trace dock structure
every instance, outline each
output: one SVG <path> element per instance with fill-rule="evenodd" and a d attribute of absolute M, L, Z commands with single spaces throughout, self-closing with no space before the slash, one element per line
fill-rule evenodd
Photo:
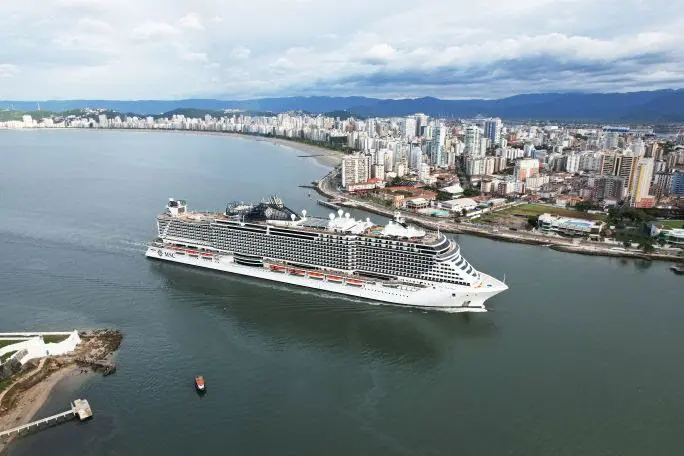
<path fill-rule="evenodd" d="M 57 425 L 76 418 L 82 421 L 88 420 L 93 414 L 90 406 L 87 400 L 83 399 L 78 399 L 71 403 L 71 409 L 67 411 L 38 420 L 0 432 L 0 440 L 9 440 L 10 438 L 40 430 Z"/>

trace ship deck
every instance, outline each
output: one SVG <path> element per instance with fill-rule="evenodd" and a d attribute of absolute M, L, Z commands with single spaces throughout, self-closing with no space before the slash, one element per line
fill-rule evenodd
<path fill-rule="evenodd" d="M 254 225 L 269 226 L 319 234 L 327 231 L 329 219 L 325 218 L 309 217 L 296 223 L 285 221 L 274 221 L 277 223 L 268 223 L 271 221 L 260 221 L 260 220 L 245 222 Z M 175 217 L 164 213 L 160 214 L 159 218 L 168 219 L 172 219 L 177 218 L 189 223 L 211 223 L 215 221 L 227 221 L 239 223 L 241 221 L 236 217 L 230 217 L 220 213 L 202 212 L 186 212 Z M 381 239 L 399 240 L 417 244 L 433 244 L 439 241 L 439 237 L 436 232 L 426 230 L 424 236 L 419 238 L 397 238 L 389 236 L 385 236 L 381 234 L 383 227 L 378 225 L 375 225 L 356 235 Z M 351 235 L 352 233 L 344 233 Z"/>

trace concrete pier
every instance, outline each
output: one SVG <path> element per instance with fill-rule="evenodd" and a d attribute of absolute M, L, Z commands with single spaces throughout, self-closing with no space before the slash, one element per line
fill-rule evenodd
<path fill-rule="evenodd" d="M 87 400 L 83 399 L 78 399 L 71 403 L 71 409 L 67 411 L 38 420 L 0 432 L 0 440 L 9 440 L 10 438 L 40 430 L 60 424 L 78 417 L 79 421 L 84 421 L 92 417 L 93 413 Z"/>

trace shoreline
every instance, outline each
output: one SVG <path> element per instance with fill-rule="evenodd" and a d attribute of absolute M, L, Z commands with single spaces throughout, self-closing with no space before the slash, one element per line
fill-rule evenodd
<path fill-rule="evenodd" d="M 488 231 L 465 224 L 452 224 L 446 225 L 438 220 L 432 221 L 423 220 L 415 215 L 402 212 L 403 216 L 417 225 L 430 230 L 436 230 L 438 225 L 440 230 L 454 234 L 466 234 L 498 241 L 505 242 L 549 247 L 559 252 L 580 254 L 593 256 L 616 257 L 646 260 L 671 261 L 681 261 L 683 257 L 679 255 L 669 255 L 665 253 L 646 253 L 638 251 L 621 251 L 614 248 L 599 245 L 593 246 L 576 245 L 570 240 L 560 238 L 534 238 L 520 232 L 516 233 L 507 232 L 502 226 L 501 231 Z M 198 130 L 188 130 L 120 128 L 47 128 L 43 130 L 60 130 L 133 132 L 146 133 L 154 133 L 158 132 L 202 136 L 223 136 L 264 142 L 290 149 L 295 152 L 301 152 L 313 159 L 319 164 L 332 170 L 316 182 L 315 191 L 326 198 L 333 199 L 340 197 L 348 198 L 348 195 L 341 195 L 323 188 L 325 180 L 329 178 L 335 169 L 340 165 L 345 153 L 320 146 L 302 143 L 284 137 L 262 136 L 242 133 Z M 357 202 L 357 209 L 387 217 L 393 217 L 394 211 L 368 202 Z"/>
<path fill-rule="evenodd" d="M 115 330 L 92 330 L 82 334 L 80 343 L 73 352 L 65 355 L 35 359 L 27 362 L 37 364 L 27 371 L 20 374 L 0 393 L 0 430 L 10 429 L 31 422 L 47 402 L 52 392 L 56 387 L 69 378 L 83 377 L 83 381 L 89 376 L 97 372 L 95 368 L 82 366 L 81 360 L 88 360 L 108 363 L 113 359 L 121 343 L 121 333 Z M 4 456 L 16 436 L 12 436 L 5 441 L 0 441 L 0 456 Z"/>
<path fill-rule="evenodd" d="M 21 396 L 16 403 L 7 413 L 0 416 L 0 428 L 4 429 L 22 425 L 32 421 L 44 406 L 47 402 L 54 389 L 69 378 L 85 375 L 83 379 L 84 382 L 89 374 L 82 374 L 80 368 L 75 365 L 66 365 L 52 372 L 29 389 L 21 392 Z M 0 456 L 4 456 L 7 452 L 10 445 L 16 437 L 8 438 L 6 443 L 0 442 Z"/>
<path fill-rule="evenodd" d="M 231 137 L 241 139 L 246 139 L 259 142 L 266 142 L 306 154 L 308 156 L 300 158 L 311 158 L 321 165 L 330 168 L 340 165 L 342 159 L 346 154 L 340 151 L 329 149 L 321 145 L 306 144 L 283 137 L 264 136 L 241 133 L 216 131 L 196 130 L 160 129 L 136 128 L 91 128 L 69 127 L 62 127 L 58 128 L 22 129 L 11 130 L 7 129 L 6 131 L 72 131 L 95 132 L 110 131 L 115 132 L 183 134 L 184 135 Z"/>
<path fill-rule="evenodd" d="M 646 253 L 639 251 L 616 250 L 614 246 L 610 247 L 599 245 L 583 245 L 575 244 L 571 239 L 548 237 L 531 237 L 532 235 L 520 232 L 512 232 L 502 229 L 495 232 L 467 225 L 437 220 L 426 220 L 414 214 L 401 211 L 402 216 L 407 220 L 423 228 L 455 234 L 463 234 L 486 238 L 496 241 L 548 247 L 558 252 L 571 253 L 593 256 L 628 258 L 638 260 L 651 260 L 675 262 L 682 260 L 682 255 L 659 253 Z M 395 210 L 382 207 L 370 202 L 365 201 L 351 200 L 357 204 L 354 209 L 360 210 L 391 218 L 394 216 Z M 327 180 L 335 173 L 332 171 L 318 181 L 315 190 L 321 195 L 331 200 L 341 197 L 349 199 L 347 195 L 339 194 L 327 187 Z"/>

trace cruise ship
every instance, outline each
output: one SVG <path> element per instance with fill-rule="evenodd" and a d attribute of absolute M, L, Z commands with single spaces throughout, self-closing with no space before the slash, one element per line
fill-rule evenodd
<path fill-rule="evenodd" d="M 375 225 L 370 219 L 358 220 L 340 210 L 326 218 L 307 216 L 305 209 L 298 213 L 288 208 L 279 197 L 274 196 L 257 204 L 230 203 L 224 213 L 197 212 L 189 210 L 186 201 L 170 199 L 164 212 L 157 217 L 158 238 L 149 243 L 145 256 L 155 259 L 238 274 L 386 303 L 459 312 L 485 312 L 485 300 L 508 289 L 505 283 L 475 269 L 461 254 L 458 244 L 439 232 L 428 232 L 410 225 L 398 214 L 384 226 Z"/>

